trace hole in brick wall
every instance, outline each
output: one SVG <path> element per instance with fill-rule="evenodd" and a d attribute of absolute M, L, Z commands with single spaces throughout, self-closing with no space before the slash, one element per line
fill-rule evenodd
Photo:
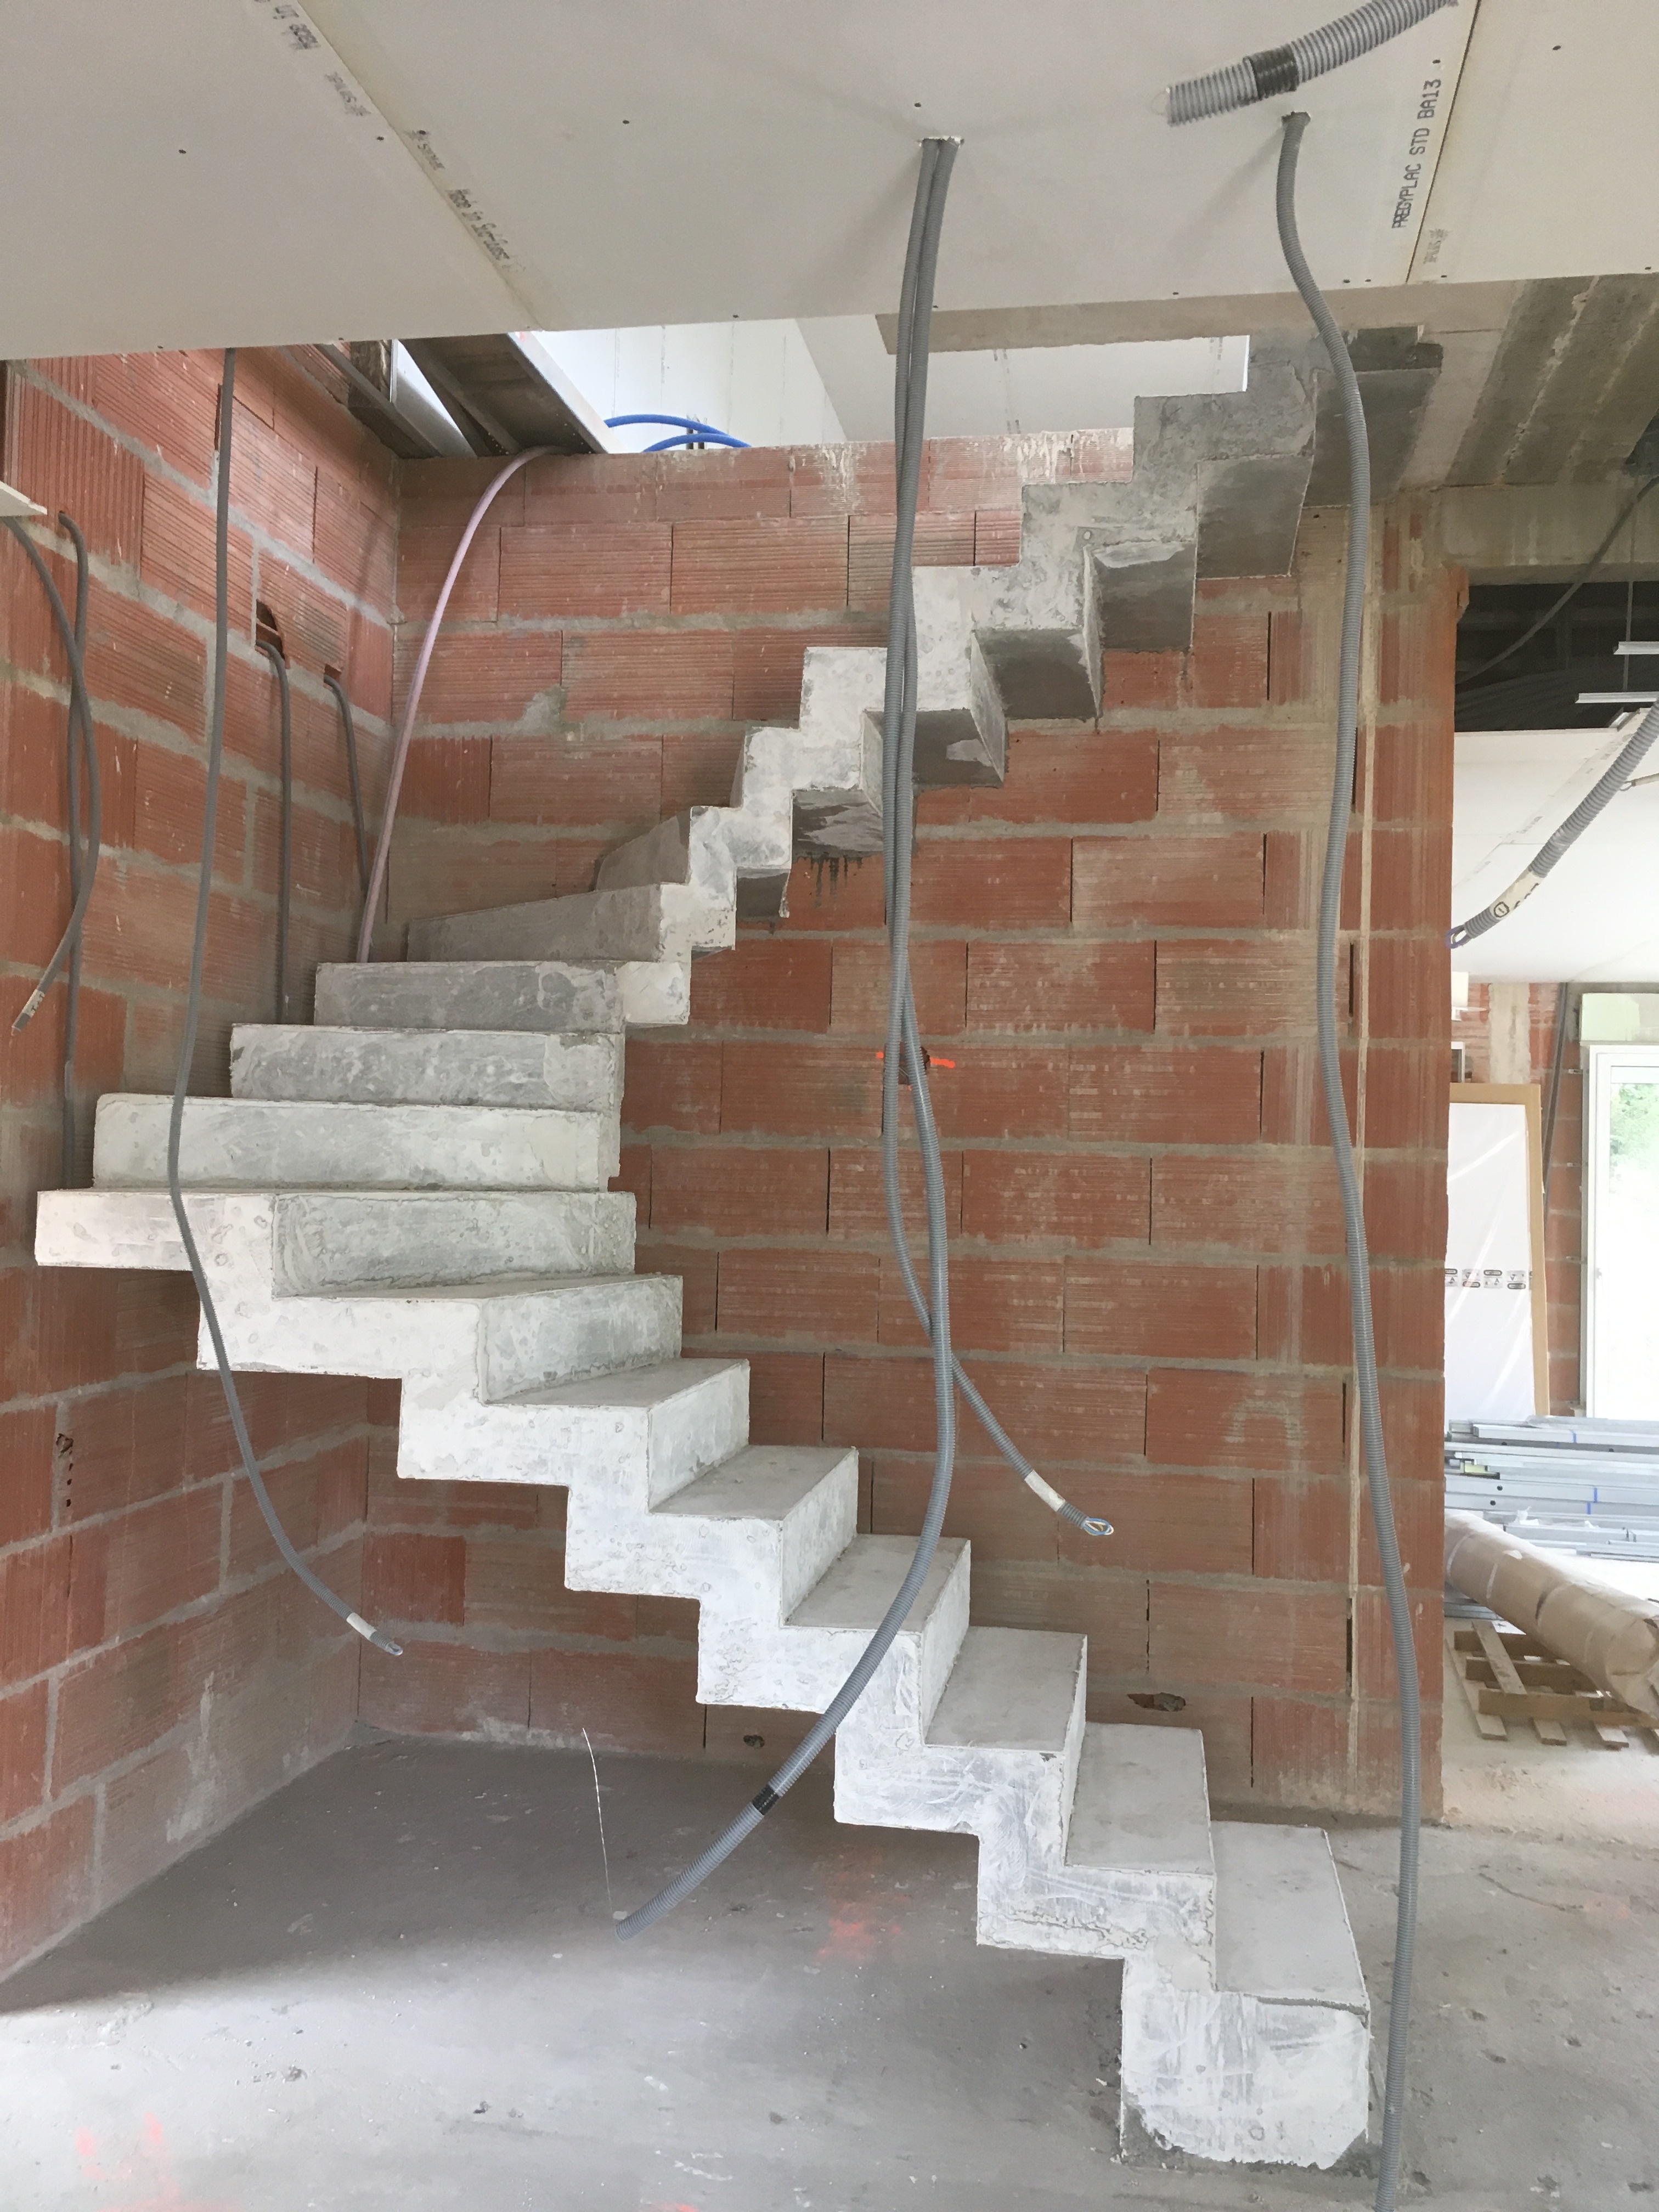
<path fill-rule="evenodd" d="M 272 611 L 265 602 L 258 599 L 256 603 L 256 622 L 255 640 L 256 648 L 263 648 L 268 645 L 273 647 L 286 661 L 288 656 L 280 626 Z"/>
<path fill-rule="evenodd" d="M 1128 1693 L 1130 1701 L 1141 1709 L 1168 1713 L 1178 1712 L 1184 1710 L 1187 1702 L 1184 1697 L 1176 1693 L 1164 1692 L 1154 1693 Z"/>

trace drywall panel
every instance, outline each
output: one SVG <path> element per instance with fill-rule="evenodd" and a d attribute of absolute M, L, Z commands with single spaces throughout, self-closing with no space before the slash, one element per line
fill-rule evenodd
<path fill-rule="evenodd" d="M 490 261 L 337 58 L 281 0 L 9 0 L 0 76 L 0 178 L 7 215 L 0 251 L 0 355 L 8 357 L 512 328 L 529 319 Z"/>
<path fill-rule="evenodd" d="M 909 211 L 918 138 L 931 133 L 963 137 L 937 295 L 945 307 L 1287 289 L 1273 224 L 1273 181 L 1283 101 L 1173 131 L 1159 106 L 1167 83 L 1284 38 L 1283 0 L 1197 0 L 1156 11 L 1125 0 L 1034 0 L 1012 16 L 1004 0 L 956 0 L 895 9 L 883 0 L 851 0 L 807 14 L 751 0 L 708 0 L 694 11 L 663 0 L 495 1 L 484 15 L 439 0 L 310 0 L 313 18 L 390 117 L 465 189 L 552 326 L 869 313 L 892 307 Z M 1334 286 L 1403 283 L 1471 11 L 1446 9 L 1381 51 L 1297 94 L 1314 118 L 1305 152 L 1305 230 L 1315 264 Z"/>
<path fill-rule="evenodd" d="M 1413 275 L 1435 283 L 1649 271 L 1659 266 L 1659 136 L 1654 130 L 1654 96 L 1659 83 L 1659 11 L 1650 0 L 1481 0 L 1443 150 L 1433 182 Z"/>
<path fill-rule="evenodd" d="M 902 9 L 867 0 L 816 10 L 721 0 L 688 9 L 661 0 L 493 0 L 487 9 L 423 0 L 11 0 L 0 90 L 0 185 L 10 217 L 0 250 L 0 343 L 9 354 L 514 328 L 600 328 L 870 313 L 894 307 L 921 137 L 962 135 L 937 295 L 946 310 L 1285 293 L 1272 211 L 1281 102 L 1173 131 L 1159 109 L 1167 83 L 1283 39 L 1285 0 L 1196 0 L 1156 10 L 1127 0 L 922 0 Z M 1314 117 L 1304 156 L 1304 225 L 1315 267 L 1334 289 L 1397 287 L 1405 279 L 1471 9 L 1455 7 L 1297 96 Z"/>

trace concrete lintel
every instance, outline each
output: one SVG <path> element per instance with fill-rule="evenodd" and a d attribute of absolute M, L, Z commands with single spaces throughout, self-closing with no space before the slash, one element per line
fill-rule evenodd
<path fill-rule="evenodd" d="M 1623 477 L 1611 482 L 1592 484 L 1447 487 L 1437 500 L 1443 550 L 1447 560 L 1464 566 L 1476 583 L 1567 581 L 1589 560 L 1638 486 Z M 1659 579 L 1659 492 L 1645 501 L 1610 550 L 1601 575 L 1613 580 Z"/>

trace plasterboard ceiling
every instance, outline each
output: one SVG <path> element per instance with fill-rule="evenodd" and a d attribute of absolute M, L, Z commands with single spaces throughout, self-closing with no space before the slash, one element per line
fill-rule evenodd
<path fill-rule="evenodd" d="M 1653 860 L 1659 846 L 1659 781 L 1639 783 L 1617 795 L 1528 899 L 1490 933 L 1452 954 L 1453 965 L 1484 980 L 1545 981 L 1650 981 L 1659 974 L 1659 875 Z M 1630 737 L 1629 728 L 1620 732 L 1576 730 L 1461 733 L 1455 737 L 1452 905 L 1456 921 L 1478 911 L 1516 879 L 1546 838 L 1583 798 Z"/>
<path fill-rule="evenodd" d="M 1322 0 L 1198 0 L 1153 9 L 1135 0 L 843 1 L 830 9 L 744 0 L 10 0 L 0 93 L 0 174 L 10 216 L 0 251 L 0 350 L 15 355 L 184 344 L 868 313 L 892 307 L 921 135 L 963 135 L 937 295 L 951 309 L 1283 292 L 1271 210 L 1280 102 L 1173 131 L 1158 108 L 1167 82 L 1276 42 L 1327 12 Z M 1510 218 L 1510 179 L 1539 195 L 1571 176 L 1570 243 L 1583 270 L 1628 267 L 1659 220 L 1659 196 L 1629 166 L 1655 160 L 1645 118 L 1616 143 L 1607 100 L 1638 102 L 1659 74 L 1659 11 L 1644 0 L 1469 0 L 1305 90 L 1304 228 L 1314 264 L 1333 289 L 1397 286 L 1407 278 L 1470 32 L 1481 151 L 1434 193 L 1455 274 L 1522 276 L 1559 266 L 1562 224 L 1542 234 Z M 1541 160 L 1532 60 L 1505 70 L 1514 41 L 1571 51 Z"/>

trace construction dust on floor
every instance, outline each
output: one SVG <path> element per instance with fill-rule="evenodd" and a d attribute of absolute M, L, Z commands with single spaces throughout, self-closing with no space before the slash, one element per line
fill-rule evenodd
<path fill-rule="evenodd" d="M 689 1907 L 625 1949 L 617 1945 L 586 1755 L 366 1738 L 309 1773 L 0 1989 L 1 2139 L 8 2212 L 422 2212 L 617 2206 L 629 2212 L 887 2212 L 928 2203 L 976 2212 L 1090 2205 L 1304 2208 L 1367 2202 L 1370 2178 L 1121 2163 L 1115 2154 L 1118 1967 L 976 1947 L 972 1839 L 836 1826 L 826 1776 L 814 1772 Z M 1650 1850 L 1440 1828 L 1425 1832 L 1407 2198 L 1459 2212 L 1638 2206 L 1659 2195 L 1650 2024 L 1659 1986 L 1659 1869 Z M 617 1908 L 647 1894 L 745 1794 L 743 1769 L 615 1756 L 599 1762 Z M 1387 2002 L 1396 1839 L 1378 1827 L 1337 1830 L 1332 1838 L 1375 2004 Z"/>

